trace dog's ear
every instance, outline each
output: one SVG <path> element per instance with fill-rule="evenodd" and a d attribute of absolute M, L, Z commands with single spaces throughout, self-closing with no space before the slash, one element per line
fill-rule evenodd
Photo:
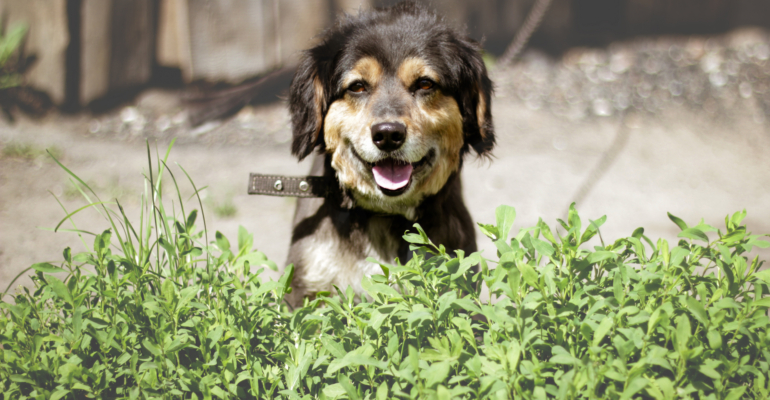
<path fill-rule="evenodd" d="M 291 84 L 289 101 L 292 124 L 293 137 L 292 146 L 292 154 L 302 160 L 312 152 L 316 146 L 323 146 L 323 121 L 327 106 L 327 90 L 324 84 L 325 75 L 322 70 L 320 61 L 315 58 L 311 49 L 305 53 L 298 67 Z"/>
<path fill-rule="evenodd" d="M 463 43 L 459 51 L 462 67 L 460 74 L 460 97 L 466 143 L 480 155 L 487 155 L 495 145 L 494 129 L 491 111 L 491 96 L 493 92 L 493 85 L 488 75 L 486 67 L 480 52 L 480 47 L 476 42 Z"/>

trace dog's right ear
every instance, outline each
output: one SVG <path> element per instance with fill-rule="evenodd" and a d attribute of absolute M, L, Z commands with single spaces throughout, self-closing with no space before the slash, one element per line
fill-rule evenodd
<path fill-rule="evenodd" d="M 327 93 L 324 83 L 324 72 L 311 51 L 306 51 L 291 83 L 289 100 L 293 134 L 292 153 L 301 160 L 310 154 L 316 146 L 324 146 L 323 133 L 323 120 L 328 106 Z"/>

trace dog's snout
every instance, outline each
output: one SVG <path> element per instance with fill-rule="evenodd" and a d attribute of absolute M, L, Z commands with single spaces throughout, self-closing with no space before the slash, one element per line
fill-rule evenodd
<path fill-rule="evenodd" d="M 406 137 L 406 126 L 402 123 L 394 122 L 375 123 L 371 128 L 372 138 L 373 142 L 380 150 L 387 151 L 393 151 L 401 147 L 405 141 Z"/>

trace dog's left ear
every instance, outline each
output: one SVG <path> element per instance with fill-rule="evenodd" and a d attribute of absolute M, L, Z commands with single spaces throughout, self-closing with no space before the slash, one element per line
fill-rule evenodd
<path fill-rule="evenodd" d="M 487 155 L 495 145 L 494 129 L 491 111 L 491 97 L 493 90 L 493 85 L 488 76 L 487 70 L 480 52 L 480 46 L 474 42 L 463 44 L 459 52 L 462 63 L 462 68 L 460 72 L 460 89 L 461 111 L 463 115 L 463 121 L 466 143 L 480 155 Z"/>
<path fill-rule="evenodd" d="M 323 83 L 325 79 L 321 61 L 314 56 L 314 48 L 305 53 L 298 67 L 291 84 L 289 100 L 289 106 L 291 115 L 293 140 L 292 145 L 292 154 L 302 160 L 312 152 L 316 146 L 325 146 L 322 133 L 324 116 L 327 109 L 327 91 Z"/>

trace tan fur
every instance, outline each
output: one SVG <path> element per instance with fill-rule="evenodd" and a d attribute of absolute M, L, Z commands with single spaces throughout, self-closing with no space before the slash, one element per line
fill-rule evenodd
<path fill-rule="evenodd" d="M 366 240 L 362 247 L 350 247 L 348 242 L 332 235 L 309 238 L 298 255 L 301 265 L 313 265 L 313 268 L 296 277 L 294 285 L 300 292 L 293 294 L 299 298 L 306 293 L 314 293 L 328 289 L 333 285 L 343 289 L 351 285 L 356 293 L 364 293 L 361 282 L 364 275 L 382 274 L 382 269 L 378 264 L 367 261 L 368 256 L 380 260 L 392 260 L 397 257 L 398 241 L 388 235 L 390 220 L 386 217 L 376 217 L 369 221 L 365 236 Z M 318 230 L 331 232 L 333 228 L 327 220 Z"/>
<path fill-rule="evenodd" d="M 383 72 L 382 67 L 378 61 L 371 57 L 364 57 L 357 61 L 353 68 L 348 72 L 345 75 L 342 81 L 342 86 L 346 87 L 358 80 L 362 80 L 373 86 L 375 86 L 379 84 L 382 78 Z"/>
<path fill-rule="evenodd" d="M 323 85 L 317 75 L 313 80 L 315 95 L 315 107 L 316 111 L 317 121 L 322 121 L 323 117 L 323 112 L 322 105 L 324 101 L 324 92 Z M 312 140 L 313 143 L 316 143 L 321 130 L 321 124 L 319 123 L 313 135 Z"/>
<path fill-rule="evenodd" d="M 478 126 L 479 124 L 479 129 L 482 139 L 486 139 L 485 122 L 486 122 L 485 117 L 486 112 L 487 108 L 485 97 L 485 95 L 482 90 L 478 87 L 478 97 L 479 97 L 476 111 Z"/>
<path fill-rule="evenodd" d="M 406 87 L 411 86 L 418 78 L 425 77 L 429 78 L 435 82 L 439 82 L 439 76 L 423 59 L 415 57 L 410 57 L 403 61 L 399 67 L 397 72 L 397 76 Z"/>
<path fill-rule="evenodd" d="M 332 165 L 342 186 L 351 190 L 358 204 L 367 209 L 379 212 L 400 214 L 412 219 L 415 207 L 426 197 L 437 193 L 460 165 L 460 150 L 464 143 L 461 114 L 454 97 L 444 95 L 438 88 L 430 96 L 414 97 L 410 91 L 417 79 L 427 77 L 438 83 L 438 76 L 425 61 L 418 58 L 408 58 L 398 67 L 396 76 L 403 86 L 400 92 L 387 95 L 396 96 L 409 105 L 407 111 L 396 119 L 407 126 L 407 143 L 395 153 L 397 157 L 408 162 L 418 162 L 432 150 L 437 153 L 434 164 L 429 171 L 422 171 L 405 194 L 396 198 L 387 197 L 380 192 L 371 174 L 371 167 L 362 163 L 354 152 L 370 163 L 382 156 L 372 143 L 370 127 L 380 121 L 372 115 L 371 105 L 348 93 L 330 105 L 324 124 L 324 138 L 327 152 L 332 154 Z M 375 59 L 367 57 L 358 61 L 352 69 L 343 76 L 342 81 L 345 86 L 360 80 L 366 83 L 372 97 L 380 95 L 377 91 L 384 78 L 383 69 Z"/>
<path fill-rule="evenodd" d="M 424 116 L 423 130 L 428 137 L 439 142 L 442 149 L 442 157 L 437 158 L 438 163 L 429 177 L 423 181 L 420 187 L 420 192 L 430 195 L 437 193 L 444 185 L 451 174 L 458 170 L 460 163 L 460 150 L 464 143 L 462 123 L 462 117 L 458 106 L 454 98 L 446 96 L 440 96 L 432 102 L 432 107 L 425 109 Z"/>

